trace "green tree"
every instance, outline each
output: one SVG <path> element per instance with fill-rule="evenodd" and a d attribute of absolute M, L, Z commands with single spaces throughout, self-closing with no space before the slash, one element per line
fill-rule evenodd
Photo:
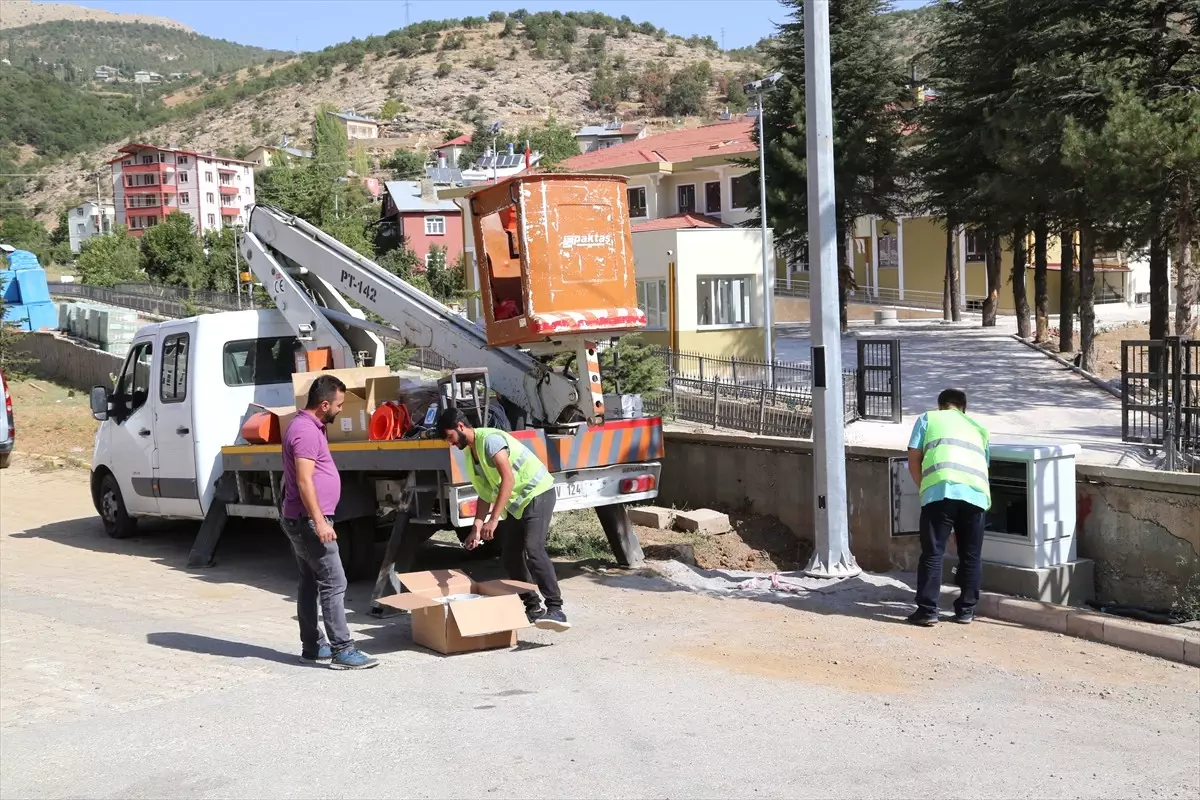
<path fill-rule="evenodd" d="M 203 250 L 190 216 L 178 210 L 165 216 L 162 222 L 146 231 L 141 238 L 142 269 L 152 281 L 174 284 L 182 284 L 194 289 L 207 288 L 208 278 Z"/>
<path fill-rule="evenodd" d="M 0 243 L 5 243 L 16 249 L 28 251 L 37 256 L 40 263 L 47 264 L 52 244 L 51 236 L 41 222 L 25 213 L 24 209 L 18 207 L 13 211 L 0 216 Z"/>
<path fill-rule="evenodd" d="M 661 390 L 666 384 L 668 376 L 666 362 L 654 347 L 635 334 L 618 337 L 616 345 L 601 352 L 602 389 L 607 393 L 645 394 Z"/>
<path fill-rule="evenodd" d="M 0 294 L 0 372 L 3 372 L 9 381 L 17 380 L 25 375 L 26 371 L 34 362 L 22 345 L 23 334 L 17 326 L 3 321 L 5 313 L 5 301 Z"/>
<path fill-rule="evenodd" d="M 381 165 L 384 169 L 391 170 L 393 180 L 410 180 L 419 178 L 424 176 L 424 171 L 427 155 L 423 152 L 416 152 L 401 148 L 393 152 L 390 157 L 383 161 Z"/>
<path fill-rule="evenodd" d="M 86 284 L 100 286 L 112 286 L 121 282 L 145 280 L 147 276 L 141 265 L 142 261 L 138 240 L 129 235 L 125 226 L 117 225 L 111 234 L 92 237 L 83 243 L 76 265 L 81 281 Z"/>
<path fill-rule="evenodd" d="M 846 328 L 846 292 L 855 285 L 845 242 L 855 219 L 868 214 L 890 219 L 901 209 L 903 172 L 900 109 L 907 96 L 888 42 L 884 39 L 880 15 L 885 6 L 883 0 L 832 0 L 829 7 L 832 65 L 835 187 L 842 327 Z M 764 117 L 767 182 L 767 214 L 778 244 L 788 255 L 800 256 L 808 243 L 803 7 L 802 0 L 784 0 L 791 11 L 791 21 L 780 25 L 774 56 L 784 77 L 766 96 Z M 757 180 L 757 158 L 746 162 Z M 753 207 L 758 213 L 758 193 L 754 194 Z"/>
<path fill-rule="evenodd" d="M 221 229 L 206 231 L 203 237 L 207 280 L 206 288 L 223 292 L 233 292 L 237 287 L 237 273 L 248 269 L 247 265 L 236 257 L 235 230 L 231 227 L 222 227 Z"/>
<path fill-rule="evenodd" d="M 442 78 L 449 76 L 453 70 L 452 65 L 448 62 L 440 62 L 435 70 L 435 77 Z"/>
<path fill-rule="evenodd" d="M 393 119 L 401 113 L 403 106 L 397 99 L 392 98 L 388 98 L 382 105 L 379 112 L 380 119 L 384 121 L 389 121 Z"/>
<path fill-rule="evenodd" d="M 532 150 L 541 153 L 539 167 L 551 167 L 566 159 L 579 154 L 579 145 L 571 128 L 558 122 L 552 115 L 542 126 L 522 128 L 512 142 L 516 150 L 522 152 L 527 140 Z"/>
<path fill-rule="evenodd" d="M 706 60 L 683 68 L 672 75 L 667 93 L 663 105 L 663 110 L 666 114 L 674 116 L 697 115 L 704 113 L 707 108 L 707 97 L 711 82 L 711 67 Z"/>

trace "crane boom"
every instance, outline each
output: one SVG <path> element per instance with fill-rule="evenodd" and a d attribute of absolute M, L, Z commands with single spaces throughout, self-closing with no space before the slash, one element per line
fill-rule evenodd
<path fill-rule="evenodd" d="M 578 407 L 580 392 L 575 379 L 553 369 L 515 347 L 489 347 L 485 332 L 437 301 L 304 220 L 267 205 L 254 206 L 242 244 L 242 255 L 302 340 L 332 349 L 335 367 L 355 366 L 357 353 L 367 353 L 366 360 L 383 363 L 382 346 L 376 334 L 389 335 L 412 346 L 429 349 L 456 366 L 486 367 L 494 390 L 544 424 L 557 424 Z M 345 301 L 347 297 L 384 319 L 386 326 L 368 322 L 362 312 Z"/>

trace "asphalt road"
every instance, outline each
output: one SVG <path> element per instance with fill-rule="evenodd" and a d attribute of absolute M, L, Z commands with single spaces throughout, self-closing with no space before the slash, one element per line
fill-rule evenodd
<path fill-rule="evenodd" d="M 898 623 L 905 608 L 894 595 L 788 604 L 717 598 L 689 592 L 651 575 L 618 575 L 559 565 L 574 630 L 562 635 L 525 631 L 518 649 L 444 658 L 412 646 L 406 623 L 351 615 L 363 647 L 383 658 L 379 669 L 343 674 L 296 664 L 291 565 L 279 535 L 269 529 L 241 531 L 222 544 L 218 567 L 193 572 L 184 566 L 193 529 L 159 526 L 122 543 L 106 539 L 89 506 L 82 472 L 34 473 L 17 466 L 0 474 L 0 794 L 9 797 L 787 797 L 1112 797 L 1198 797 L 1200 790 L 1200 670 L 1092 643 L 992 622 L 916 630 Z M 369 586 L 352 586 L 351 608 L 365 611 Z"/>

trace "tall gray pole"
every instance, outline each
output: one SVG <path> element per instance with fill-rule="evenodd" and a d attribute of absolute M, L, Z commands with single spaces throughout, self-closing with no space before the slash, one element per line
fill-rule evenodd
<path fill-rule="evenodd" d="M 765 89 L 759 92 L 757 96 L 760 173 L 759 175 L 760 193 L 761 239 L 763 287 L 764 360 L 769 372 L 774 359 L 773 338 L 773 299 L 774 277 L 771 273 L 769 254 L 769 240 L 767 214 L 765 162 L 764 113 L 763 96 Z"/>
<path fill-rule="evenodd" d="M 804 7 L 805 71 L 809 245 L 811 272 L 811 318 L 813 390 L 815 550 L 804 573 L 816 577 L 849 577 L 862 572 L 850 550 L 845 462 L 844 415 L 841 338 L 838 298 L 837 229 L 835 197 L 828 0 L 806 0 Z"/>

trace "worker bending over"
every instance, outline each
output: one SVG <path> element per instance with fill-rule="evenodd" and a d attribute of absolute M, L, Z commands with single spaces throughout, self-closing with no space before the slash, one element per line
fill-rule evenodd
<path fill-rule="evenodd" d="M 562 610 L 562 599 L 553 564 L 546 550 L 549 528 L 556 500 L 553 477 L 532 451 L 506 431 L 489 428 L 473 428 L 461 411 L 452 408 L 444 410 L 438 419 L 438 428 L 449 443 L 466 452 L 467 474 L 479 497 L 472 531 L 465 543 L 466 549 L 472 549 L 500 534 L 503 563 L 510 579 L 529 582 L 532 577 L 546 599 L 544 609 L 535 591 L 521 594 L 528 618 L 537 628 L 564 631 L 571 627 Z"/>
<path fill-rule="evenodd" d="M 966 415 L 967 397 L 964 391 L 948 388 L 938 395 L 938 410 L 922 414 L 915 423 L 908 447 L 908 465 L 911 476 L 920 488 L 920 531 L 921 553 L 918 570 L 916 598 L 917 610 L 906 619 L 912 624 L 929 628 L 937 623 L 942 577 L 943 557 L 950 534 L 953 529 L 958 554 L 957 581 L 961 591 L 954 604 L 954 623 L 970 624 L 979 598 L 982 563 L 981 559 L 986 513 L 991 503 L 988 469 L 989 461 L 988 431 Z"/>

